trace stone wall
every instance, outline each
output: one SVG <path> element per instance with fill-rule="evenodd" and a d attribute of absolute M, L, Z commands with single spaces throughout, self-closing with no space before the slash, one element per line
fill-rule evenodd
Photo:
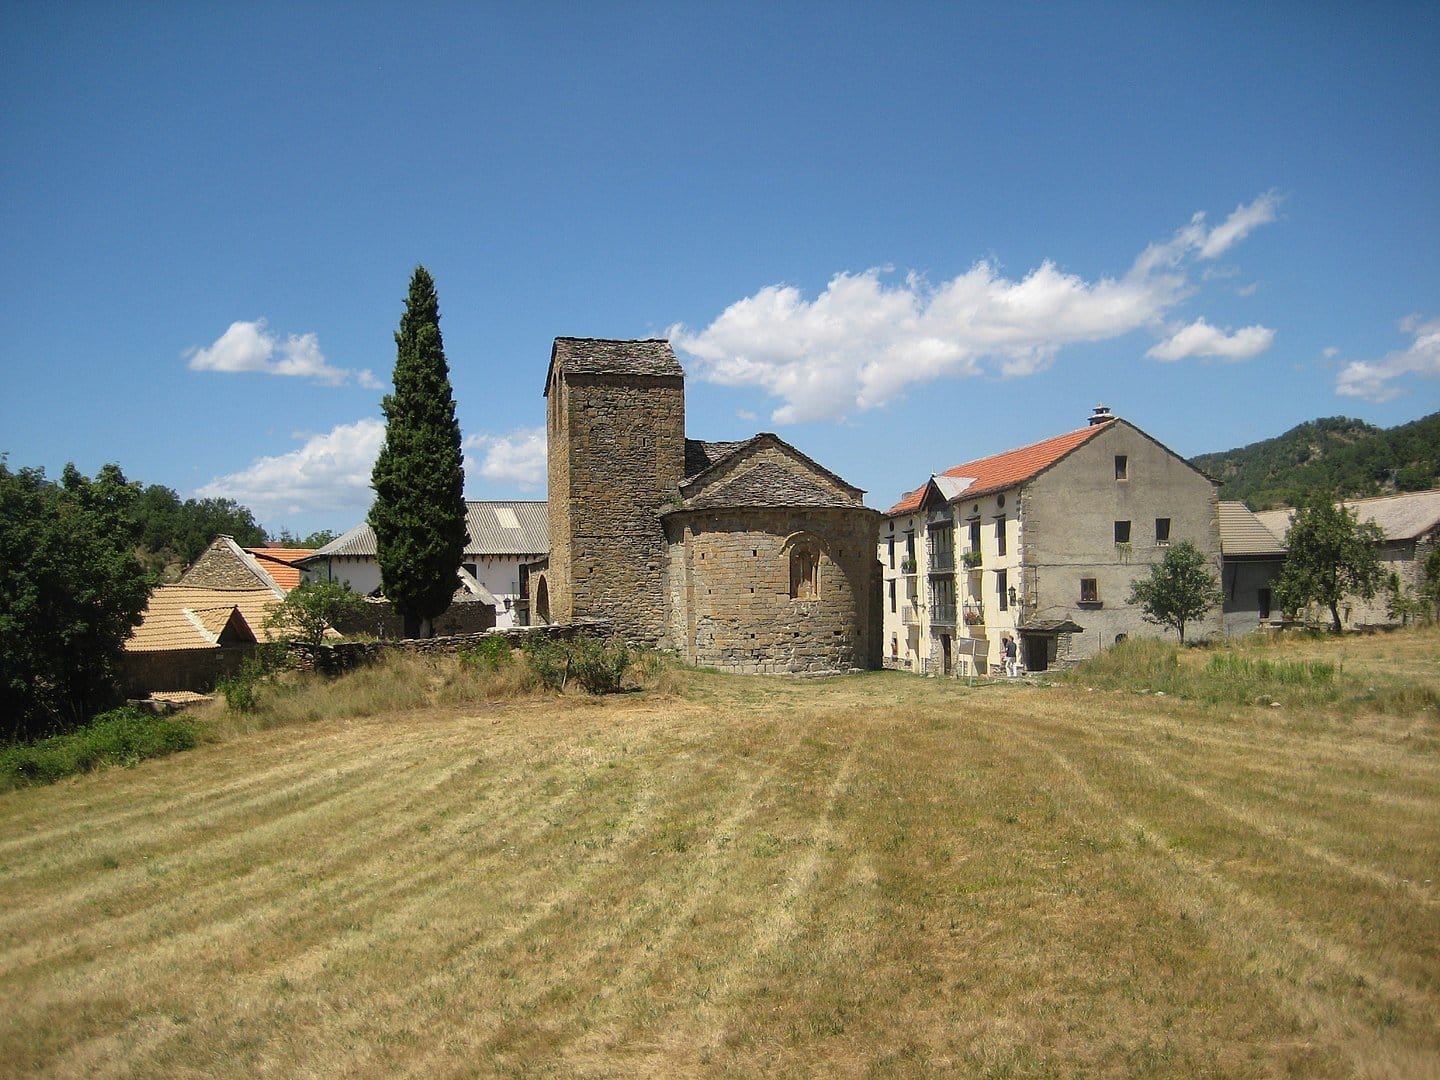
<path fill-rule="evenodd" d="M 126 697 L 143 697 L 153 692 L 189 690 L 200 693 L 211 692 L 219 680 L 238 671 L 244 660 L 254 652 L 256 645 L 238 644 L 213 648 L 140 652 L 126 651 L 122 655 L 119 667 L 119 677 L 122 690 Z"/>
<path fill-rule="evenodd" d="M 557 374 L 548 395 L 550 523 L 551 546 L 548 584 L 551 619 L 565 623 L 577 618 L 605 617 L 613 620 L 618 631 L 639 641 L 656 642 L 664 635 L 665 534 L 658 515 L 662 504 L 677 490 L 683 475 L 685 449 L 683 379 L 675 376 Z"/>
<path fill-rule="evenodd" d="M 343 636 L 364 635 L 384 639 L 400 639 L 404 637 L 403 619 L 388 600 L 366 598 L 364 612 L 354 617 L 341 620 L 335 627 Z M 496 614 L 494 607 L 475 598 L 474 600 L 456 600 L 447 611 L 434 620 L 434 632 L 438 636 L 481 633 L 495 626 Z"/>
<path fill-rule="evenodd" d="M 225 538 L 221 537 L 212 542 L 190 567 L 182 574 L 177 583 L 186 586 L 225 589 L 255 589 L 259 581 L 251 569 L 242 562 Z"/>
<path fill-rule="evenodd" d="M 746 509 L 681 512 L 668 517 L 670 556 L 667 576 L 670 610 L 667 644 L 691 663 L 745 673 L 822 673 L 880 666 L 876 630 L 880 570 L 873 549 L 879 514 L 863 507 Z M 819 552 L 815 599 L 792 596 L 792 557 L 798 543 L 808 543 Z"/>

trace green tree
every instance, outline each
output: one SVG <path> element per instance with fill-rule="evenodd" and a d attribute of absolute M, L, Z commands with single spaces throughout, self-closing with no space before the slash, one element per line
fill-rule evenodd
<path fill-rule="evenodd" d="M 1275 585 L 1275 598 L 1284 611 L 1293 615 L 1315 603 L 1329 609 L 1334 633 L 1343 629 L 1339 608 L 1345 597 L 1353 595 L 1369 600 L 1384 582 L 1379 555 L 1386 534 L 1373 522 L 1360 522 L 1357 512 L 1322 492 L 1300 500 L 1285 539 L 1287 550 L 1284 567 Z"/>
<path fill-rule="evenodd" d="M 386 438 L 371 475 L 376 497 L 368 518 L 376 536 L 382 591 L 403 618 L 405 637 L 430 636 L 432 619 L 449 609 L 466 540 L 463 461 L 460 434 L 439 325 L 439 307 L 433 280 L 423 266 L 416 267 L 396 339 L 397 353 L 392 392 L 384 397 L 382 407 L 387 419 Z"/>
<path fill-rule="evenodd" d="M 345 583 L 329 581 L 304 583 L 291 590 L 266 619 L 266 627 L 280 636 L 313 645 L 321 645 L 326 630 L 337 625 L 347 618 L 361 615 L 365 609 L 364 598 L 349 589 Z"/>
<path fill-rule="evenodd" d="M 25 468 L 13 473 L 0 457 L 0 737 L 13 740 L 61 733 L 82 724 L 117 701 L 116 672 L 125 640 L 139 622 L 149 594 L 144 569 L 135 555 L 136 527 L 132 512 L 138 490 L 114 464 L 104 466 L 92 481 L 67 464 L 60 484 L 46 480 L 43 470 Z"/>
<path fill-rule="evenodd" d="M 1440 618 L 1440 543 L 1436 543 L 1427 554 L 1422 564 L 1422 575 L 1419 593 L 1420 601 L 1424 615 L 1428 619 Z"/>
<path fill-rule="evenodd" d="M 1185 631 L 1187 624 L 1202 617 L 1224 599 L 1217 577 L 1210 571 L 1204 555 L 1188 540 L 1168 548 L 1162 561 L 1151 566 L 1149 577 L 1133 581 L 1128 603 L 1140 605 L 1143 618 L 1147 621 L 1176 629 L 1181 643 L 1185 641 Z"/>
<path fill-rule="evenodd" d="M 261 547 L 267 540 L 265 529 L 255 521 L 252 511 L 230 499 L 216 498 L 181 500 L 175 491 L 162 485 L 149 485 L 139 491 L 129 513 L 138 531 L 137 543 L 152 572 L 158 575 L 169 565 L 183 567 L 194 561 L 218 535 L 230 535 L 243 547 Z"/>

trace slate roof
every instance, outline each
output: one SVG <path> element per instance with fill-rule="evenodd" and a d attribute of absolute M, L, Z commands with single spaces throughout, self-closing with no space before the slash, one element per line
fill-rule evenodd
<path fill-rule="evenodd" d="M 1256 514 L 1250 511 L 1242 502 L 1222 501 L 1219 505 L 1219 525 L 1222 555 L 1228 557 L 1276 557 L 1284 555 L 1286 549 L 1277 537 Z"/>
<path fill-rule="evenodd" d="M 218 648 L 222 637 L 235 641 L 270 640 L 264 624 L 270 609 L 278 603 L 276 595 L 268 588 L 242 589 L 221 589 L 176 585 L 161 585 L 153 590 L 139 626 L 125 643 L 125 650 L 133 652 L 150 652 Z"/>
<path fill-rule="evenodd" d="M 466 556 L 544 555 L 549 552 L 548 509 L 545 501 L 516 500 L 512 501 L 467 501 L 467 540 L 465 551 Z M 375 557 L 376 553 L 376 536 L 368 523 L 362 523 L 306 557 L 311 562 L 329 556 Z"/>
<path fill-rule="evenodd" d="M 1440 488 L 1426 491 L 1344 501 L 1347 507 L 1355 510 L 1360 521 L 1370 521 L 1380 526 L 1389 540 L 1409 540 L 1418 538 L 1440 527 Z M 1257 512 L 1255 516 L 1280 540 L 1288 530 L 1294 512 L 1292 508 Z"/>
<path fill-rule="evenodd" d="M 810 506 L 853 507 L 863 505 L 864 490 L 855 487 L 772 433 L 760 433 L 747 440 L 735 443 L 703 443 L 687 439 L 687 474 L 691 464 L 698 464 L 702 456 L 711 463 L 687 478 L 682 484 L 683 509 Z M 759 461 L 747 468 L 743 458 L 766 445 L 777 447 L 798 466 L 791 468 L 774 461 Z M 846 494 L 838 495 L 817 482 L 815 473 L 829 480 Z"/>
<path fill-rule="evenodd" d="M 683 377 L 684 372 L 669 342 L 663 339 L 622 340 L 557 337 L 554 341 L 545 386 L 546 396 L 557 367 L 565 373 L 641 376 L 664 376 Z"/>
<path fill-rule="evenodd" d="M 963 496 L 968 498 L 1006 489 L 1031 479 L 1106 429 L 1112 421 L 1091 426 L 998 454 L 957 465 L 935 476 L 937 483 L 941 478 L 969 480 L 953 495 L 949 494 L 950 484 L 939 484 L 948 501 Z M 887 516 L 915 512 L 921 504 L 928 483 L 908 493 L 886 512 Z"/>
<path fill-rule="evenodd" d="M 752 440 L 710 442 L 688 439 L 685 442 L 685 481 L 689 480 L 728 457 L 736 451 L 750 444 Z"/>

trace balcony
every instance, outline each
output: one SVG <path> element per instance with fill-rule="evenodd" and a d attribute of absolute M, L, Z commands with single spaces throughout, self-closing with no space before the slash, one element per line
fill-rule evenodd
<path fill-rule="evenodd" d="M 981 569 L 983 560 L 982 552 L 977 548 L 972 548 L 964 552 L 962 556 L 962 562 L 966 569 L 972 571 L 977 571 Z"/>
<path fill-rule="evenodd" d="M 904 603 L 900 608 L 901 624 L 907 626 L 923 626 L 923 609 L 916 603 Z"/>
<path fill-rule="evenodd" d="M 953 549 L 929 551 L 929 563 L 928 570 L 930 574 L 939 574 L 950 573 L 954 571 L 956 563 Z"/>
<path fill-rule="evenodd" d="M 933 626 L 955 626 L 957 609 L 952 602 L 951 604 L 932 604 L 930 621 Z"/>

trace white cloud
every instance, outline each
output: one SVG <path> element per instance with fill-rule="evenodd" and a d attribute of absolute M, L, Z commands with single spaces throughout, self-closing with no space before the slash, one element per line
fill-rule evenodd
<path fill-rule="evenodd" d="M 1171 362 L 1191 357 L 1217 357 L 1232 361 L 1250 359 L 1269 348 L 1274 338 L 1274 330 L 1259 325 L 1249 326 L 1230 334 L 1210 325 L 1203 317 L 1175 332 L 1171 337 L 1151 348 L 1146 355 L 1159 360 Z"/>
<path fill-rule="evenodd" d="M 1044 370 L 1067 345 L 1114 340 L 1140 328 L 1162 329 L 1165 316 L 1195 290 L 1187 268 L 1195 258 L 1216 256 L 1273 216 L 1277 197 L 1265 194 L 1210 231 L 1198 213 L 1169 240 L 1148 246 L 1123 276 L 1087 281 L 1046 261 L 1017 281 L 1004 276 L 988 261 L 977 262 L 968 272 L 935 286 L 913 272 L 901 282 L 887 282 L 885 269 L 835 274 L 821 295 L 810 301 L 794 286 L 772 285 L 730 305 L 706 328 L 696 331 L 677 323 L 667 333 L 673 345 L 692 359 L 696 376 L 721 384 L 760 387 L 782 402 L 771 414 L 776 424 L 839 418 L 853 411 L 881 407 L 915 385 L 939 379 L 995 373 L 1015 378 Z M 1231 350 L 1255 348 L 1265 328 L 1252 327 L 1218 340 Z"/>
<path fill-rule="evenodd" d="M 354 371 L 330 366 L 321 351 L 316 333 L 289 335 L 283 342 L 269 330 L 263 319 L 234 322 L 212 345 L 203 348 L 193 347 L 184 352 L 191 370 L 233 373 L 250 372 L 309 378 L 326 385 L 339 386 L 353 376 L 363 388 L 378 389 L 380 385 L 369 370 Z"/>
<path fill-rule="evenodd" d="M 1209 232 L 1199 244 L 1198 253 L 1200 258 L 1209 259 L 1217 257 L 1244 238 L 1257 227 L 1274 222 L 1280 199 L 1274 191 L 1263 194 L 1248 205 L 1238 206 L 1224 222 Z"/>
<path fill-rule="evenodd" d="M 542 427 L 520 429 L 501 435 L 478 434 L 464 439 L 464 448 L 478 452 L 478 457 L 466 456 L 466 473 L 505 483 L 511 483 L 525 490 L 536 490 L 544 487 L 547 479 L 547 450 L 546 429 Z"/>
<path fill-rule="evenodd" d="M 1351 361 L 1341 371 L 1336 380 L 1336 391 L 1339 395 L 1362 398 L 1377 403 L 1397 398 L 1405 391 L 1394 382 L 1408 375 L 1430 378 L 1440 378 L 1440 319 L 1423 320 L 1420 316 L 1411 316 L 1400 323 L 1401 331 L 1412 335 L 1413 340 L 1406 348 L 1388 353 L 1382 359 L 1371 361 Z"/>
<path fill-rule="evenodd" d="M 357 518 L 365 513 L 372 500 L 370 481 L 373 464 L 385 439 L 385 423 L 379 419 L 370 418 L 339 426 L 325 434 L 308 436 L 300 448 L 281 455 L 259 458 L 246 469 L 214 479 L 196 492 L 199 498 L 230 498 L 252 509 L 260 520 L 273 520 L 291 515 L 353 511 Z"/>

